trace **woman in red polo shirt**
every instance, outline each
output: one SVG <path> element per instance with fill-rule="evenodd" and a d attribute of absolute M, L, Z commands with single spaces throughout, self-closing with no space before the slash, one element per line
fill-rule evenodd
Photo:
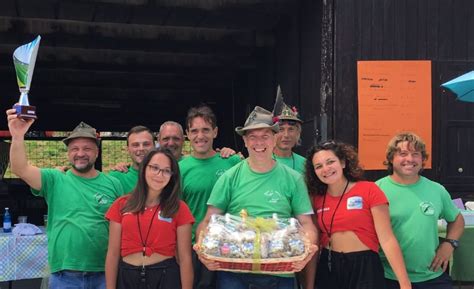
<path fill-rule="evenodd" d="M 344 143 L 330 141 L 314 146 L 308 153 L 306 164 L 306 182 L 313 199 L 313 204 L 317 217 L 317 223 L 320 233 L 320 246 L 321 250 L 316 277 L 316 285 L 318 289 L 385 289 L 384 271 L 378 255 L 379 245 L 384 250 L 392 267 L 396 273 L 401 289 L 411 288 L 400 248 L 391 228 L 387 199 L 382 191 L 372 182 L 362 181 L 363 170 L 359 165 L 358 156 L 353 147 Z"/>
<path fill-rule="evenodd" d="M 181 192 L 179 166 L 171 153 L 168 149 L 159 148 L 151 151 L 146 155 L 140 165 L 138 183 L 132 193 L 116 200 L 107 212 L 106 217 L 110 222 L 109 244 L 106 260 L 106 277 L 107 289 L 138 289 L 142 288 L 151 289 L 159 288 L 164 289 L 192 289 L 193 277 L 191 246 L 191 230 L 194 219 L 188 207 L 179 197 Z M 175 258 L 176 251 L 179 255 L 179 266 Z"/>

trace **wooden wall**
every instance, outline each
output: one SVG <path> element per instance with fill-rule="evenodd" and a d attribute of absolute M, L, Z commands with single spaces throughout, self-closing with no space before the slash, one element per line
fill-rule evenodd
<path fill-rule="evenodd" d="M 321 1 L 301 0 L 286 13 L 285 17 L 281 17 L 277 25 L 273 30 L 274 41 L 273 45 L 261 47 L 257 50 L 257 61 L 255 71 L 244 72 L 236 77 L 233 90 L 235 108 L 232 117 L 232 122 L 235 123 L 234 127 L 243 124 L 250 111 L 257 105 L 271 111 L 273 108 L 278 84 L 280 85 L 284 96 L 284 101 L 291 106 L 296 106 L 300 113 L 300 117 L 304 120 L 302 135 L 302 144 L 295 149 L 298 153 L 305 155 L 306 151 L 317 139 L 317 130 L 320 111 L 321 48 Z M 237 149 L 246 153 L 241 138 L 234 133 L 232 142 Z M 268 39 L 261 41 L 268 43 Z M 224 121 L 231 121 L 229 117 Z"/>
<path fill-rule="evenodd" d="M 298 9 L 293 17 L 279 23 L 277 29 L 276 62 L 276 82 L 273 91 L 273 96 L 269 101 L 269 107 L 272 108 L 276 93 L 276 83 L 280 84 L 284 97 L 284 101 L 290 106 L 296 106 L 300 114 L 300 116 L 304 121 L 302 135 L 302 146 L 295 148 L 298 153 L 305 155 L 307 149 L 318 139 L 317 130 L 320 111 L 320 89 L 321 37 L 321 1 L 314 1 L 306 0 L 300 2 Z"/>
<path fill-rule="evenodd" d="M 474 190 L 471 175 L 461 181 L 457 180 L 457 187 L 452 187 L 453 180 L 445 177 L 447 143 L 442 141 L 447 137 L 447 117 L 440 112 L 457 108 L 441 103 L 441 97 L 455 97 L 444 92 L 439 86 L 442 79 L 447 80 L 447 70 L 453 71 L 455 63 L 464 69 L 458 69 L 458 73 L 466 72 L 474 69 L 474 1 L 468 0 L 342 0 L 330 0 L 334 10 L 324 10 L 324 16 L 333 16 L 334 20 L 334 67 L 322 71 L 323 76 L 334 75 L 333 90 L 329 100 L 331 109 L 330 115 L 329 130 L 332 137 L 357 145 L 358 120 L 357 111 L 357 77 L 356 64 L 358 60 L 431 60 L 433 64 L 433 169 L 425 173 L 434 179 L 447 181 L 443 184 L 456 190 L 455 194 L 467 195 Z M 468 114 L 451 114 L 456 121 L 465 121 Z M 368 173 L 368 177 L 375 179 L 385 174 L 384 171 Z M 473 103 L 462 103 L 470 108 L 464 108 L 473 112 Z M 468 120 L 462 125 L 472 127 L 472 122 Z M 449 61 L 452 65 L 439 65 Z M 458 151 L 465 154 L 468 150 Z"/>

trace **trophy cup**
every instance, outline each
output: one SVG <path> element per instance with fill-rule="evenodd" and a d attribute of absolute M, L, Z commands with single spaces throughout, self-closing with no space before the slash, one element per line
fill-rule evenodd
<path fill-rule="evenodd" d="M 29 104 L 28 97 L 28 93 L 30 89 L 34 69 L 38 50 L 41 38 L 41 36 L 37 36 L 36 39 L 29 43 L 21 46 L 16 49 L 13 54 L 13 60 L 16 73 L 17 81 L 21 95 L 18 104 L 13 105 L 15 106 L 17 116 L 24 119 L 36 119 L 36 107 Z"/>

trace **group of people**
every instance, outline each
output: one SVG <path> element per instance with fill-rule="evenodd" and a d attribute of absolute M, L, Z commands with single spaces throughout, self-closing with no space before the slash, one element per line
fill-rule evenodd
<path fill-rule="evenodd" d="M 157 138 L 157 149 L 153 132 L 144 126 L 133 127 L 127 134 L 127 150 L 132 162 L 129 166 L 120 165 L 108 175 L 96 170 L 94 165 L 99 153 L 99 141 L 95 129 L 81 122 L 64 141 L 71 169 L 65 172 L 55 169 L 41 169 L 29 164 L 23 138 L 34 121 L 18 118 L 14 109 L 6 110 L 12 140 L 10 151 L 11 170 L 31 187 L 33 194 L 44 197 L 48 205 L 48 259 L 51 272 L 49 288 L 125 288 L 202 289 L 207 288 L 246 289 L 332 288 L 336 289 L 371 288 L 451 288 L 450 279 L 445 270 L 463 232 L 464 221 L 444 187 L 420 175 L 428 156 L 423 141 L 413 133 L 400 133 L 388 145 L 386 159 L 389 175 L 375 182 L 363 181 L 363 173 L 355 149 L 351 145 L 335 141 L 324 142 L 312 147 L 305 158 L 292 151 L 299 142 L 303 121 L 299 118 L 297 110 L 284 104 L 282 111 L 277 115 L 258 106 L 251 112 L 244 125 L 234 129 L 243 139 L 248 155 L 244 160 L 232 148 L 215 149 L 213 142 L 218 134 L 217 120 L 211 109 L 205 105 L 188 110 L 185 132 L 178 122 L 168 121 L 161 125 Z M 282 218 L 294 217 L 300 222 L 310 242 L 309 255 L 305 260 L 293 263 L 293 268 L 298 274 L 275 275 L 219 271 L 219 264 L 201 255 L 198 248 L 200 232 L 206 228 L 212 214 L 238 214 L 243 208 L 253 217 L 272 217 L 275 213 Z M 443 217 L 448 223 L 446 239 L 439 244 L 436 221 Z M 181 154 L 186 132 L 193 151 L 188 157 Z"/>

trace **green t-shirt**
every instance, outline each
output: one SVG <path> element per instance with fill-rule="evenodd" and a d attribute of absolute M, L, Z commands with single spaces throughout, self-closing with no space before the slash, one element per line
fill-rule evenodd
<path fill-rule="evenodd" d="M 195 240 L 195 232 L 199 224 L 205 216 L 207 209 L 207 202 L 213 187 L 217 180 L 224 172 L 240 162 L 240 156 L 234 155 L 228 158 L 221 158 L 220 154 L 216 154 L 208 159 L 200 159 L 190 156 L 182 159 L 179 163 L 182 181 L 182 189 L 183 193 L 182 200 L 186 202 L 195 218 L 195 222 L 193 225 L 192 236 L 193 244 Z"/>
<path fill-rule="evenodd" d="M 249 166 L 247 160 L 245 160 L 222 175 L 214 186 L 210 197 L 207 203 L 228 213 L 238 216 L 242 209 L 246 209 L 249 216 L 256 217 L 270 217 L 275 213 L 282 218 L 287 218 L 305 214 L 312 214 L 313 212 L 307 189 L 302 175 L 277 161 L 275 165 L 270 171 L 263 173 L 254 172 Z"/>
<path fill-rule="evenodd" d="M 136 187 L 138 180 L 138 170 L 136 169 L 132 166 L 130 166 L 127 172 L 111 171 L 110 170 L 109 175 L 114 177 L 118 179 L 122 185 L 123 188 L 125 193 L 130 193 Z"/>
<path fill-rule="evenodd" d="M 123 195 L 123 190 L 119 181 L 100 172 L 95 178 L 84 178 L 73 174 L 71 170 L 64 173 L 54 169 L 41 169 L 41 177 L 42 187 L 40 191 L 31 189 L 34 195 L 44 197 L 48 205 L 48 225 L 47 229 L 48 241 L 48 262 L 52 273 L 63 270 L 70 270 L 100 272 L 104 270 L 105 259 L 108 243 L 108 222 L 104 216 L 110 206 L 119 196 Z"/>
<path fill-rule="evenodd" d="M 389 206 L 392 228 L 401 248 L 409 277 L 412 282 L 421 282 L 434 279 L 440 276 L 444 272 L 441 270 L 434 272 L 428 269 L 434 257 L 439 244 L 438 233 L 438 219 L 445 219 L 448 223 L 455 220 L 460 211 L 454 205 L 449 194 L 443 186 L 426 178 L 421 176 L 418 182 L 408 185 L 396 183 L 389 175 L 375 182 L 384 192 L 389 202 Z M 380 255 L 385 271 L 385 277 L 393 280 L 397 279 L 392 269 L 389 264 L 385 255 L 381 250 Z"/>
<path fill-rule="evenodd" d="M 263 173 L 254 172 L 249 166 L 246 159 L 239 164 L 235 166 L 222 175 L 216 183 L 211 193 L 208 204 L 220 209 L 224 212 L 238 217 L 242 209 L 247 210 L 248 215 L 252 217 L 272 217 L 275 212 L 278 217 L 285 218 L 295 217 L 299 215 L 308 214 L 313 214 L 312 205 L 310 201 L 306 185 L 301 174 L 294 170 L 278 162 L 276 162 L 274 167 L 270 171 Z M 285 277 L 294 277 L 294 274 L 276 274 L 276 276 Z"/>
<path fill-rule="evenodd" d="M 278 156 L 275 154 L 273 154 L 273 158 L 278 161 L 295 170 L 302 174 L 304 173 L 306 159 L 302 156 L 293 152 L 291 157 L 282 157 Z"/>

